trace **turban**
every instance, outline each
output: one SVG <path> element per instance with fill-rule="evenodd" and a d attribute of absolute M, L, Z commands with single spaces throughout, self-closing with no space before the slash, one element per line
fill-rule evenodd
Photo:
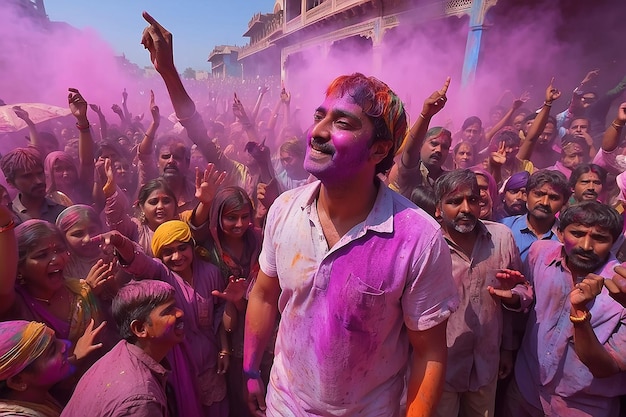
<path fill-rule="evenodd" d="M 517 190 L 526 187 L 527 182 L 530 176 L 530 174 L 526 171 L 521 171 L 514 174 L 505 182 L 502 192 L 505 192 L 511 190 Z"/>
<path fill-rule="evenodd" d="M 17 375 L 30 364 L 38 358 L 54 340 L 54 331 L 42 323 L 36 322 L 29 322 L 28 321 L 9 321 L 0 323 L 0 381 L 4 381 L 13 376 Z"/>
<path fill-rule="evenodd" d="M 165 246 L 177 241 L 184 242 L 189 242 L 192 238 L 191 231 L 187 223 L 179 220 L 171 220 L 160 225 L 155 231 L 151 243 L 151 248 L 154 256 L 159 258 L 161 249 Z"/>

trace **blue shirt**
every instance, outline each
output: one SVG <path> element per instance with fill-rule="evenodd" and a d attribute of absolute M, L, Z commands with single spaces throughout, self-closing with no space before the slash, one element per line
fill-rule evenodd
<path fill-rule="evenodd" d="M 527 218 L 527 214 L 523 215 L 512 216 L 501 219 L 501 223 L 509 227 L 511 230 L 517 246 L 519 250 L 522 262 L 525 262 L 530 247 L 536 240 L 550 240 L 557 241 L 559 240 L 556 232 L 558 225 L 558 219 L 555 219 L 555 222 L 550 231 L 538 237 L 528 226 Z"/>

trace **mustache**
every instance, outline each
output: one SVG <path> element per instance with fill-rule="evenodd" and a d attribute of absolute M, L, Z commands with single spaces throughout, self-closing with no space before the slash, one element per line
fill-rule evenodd
<path fill-rule="evenodd" d="M 321 141 L 313 137 L 310 142 L 310 145 L 320 152 L 330 154 L 334 154 L 335 150 L 333 145 L 328 141 Z"/>
<path fill-rule="evenodd" d="M 571 256 L 580 256 L 584 257 L 589 258 L 589 262 L 593 263 L 600 262 L 600 260 L 599 256 L 592 251 L 586 251 L 582 249 L 578 248 L 576 248 L 571 251 Z"/>
<path fill-rule="evenodd" d="M 466 220 L 473 221 L 477 221 L 477 217 L 472 214 L 467 213 L 465 214 L 458 214 L 460 215 L 456 216 L 455 221 L 462 221 Z"/>

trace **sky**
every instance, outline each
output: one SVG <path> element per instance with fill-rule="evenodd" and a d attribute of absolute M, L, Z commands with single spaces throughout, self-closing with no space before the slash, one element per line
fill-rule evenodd
<path fill-rule="evenodd" d="M 92 29 L 119 54 L 125 54 L 130 61 L 142 67 L 150 65 L 148 54 L 140 44 L 141 33 L 146 24 L 140 13 L 144 10 L 148 12 L 173 34 L 174 38 L 175 61 L 180 72 L 189 67 L 198 70 L 210 70 L 210 63 L 206 61 L 214 46 L 225 44 L 242 46 L 248 43 L 249 38 L 242 37 L 248 27 L 248 23 L 255 13 L 267 13 L 272 12 L 275 0 L 230 0 L 226 1 L 204 0 L 123 0 L 86 1 L 66 0 L 44 0 L 46 11 L 51 21 L 64 21 L 79 29 Z"/>

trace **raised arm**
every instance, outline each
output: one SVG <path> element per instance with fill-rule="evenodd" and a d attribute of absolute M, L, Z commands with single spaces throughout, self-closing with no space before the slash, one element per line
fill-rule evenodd
<path fill-rule="evenodd" d="M 219 170 L 230 171 L 233 162 L 222 156 L 208 136 L 202 118 L 196 111 L 195 105 L 185 89 L 174 64 L 173 57 L 173 41 L 172 34 L 163 27 L 151 16 L 147 12 L 143 12 L 143 17 L 150 24 L 143 31 L 141 42 L 149 52 L 151 61 L 165 83 L 173 107 L 177 117 L 182 125 L 186 128 L 189 137 L 198 147 L 207 161 L 215 163 Z"/>
<path fill-rule="evenodd" d="M 90 186 L 94 181 L 94 145 L 89 122 L 87 118 L 87 112 L 88 106 L 86 101 L 77 89 L 73 88 L 69 88 L 68 101 L 70 110 L 76 119 L 76 126 L 79 131 L 79 176 L 81 185 Z"/>
<path fill-rule="evenodd" d="M 12 109 L 18 118 L 22 119 L 27 125 L 29 130 L 29 136 L 31 145 L 36 147 L 40 150 L 40 146 L 37 129 L 34 123 L 30 118 L 28 112 L 24 110 L 19 106 L 13 106 Z"/>
<path fill-rule="evenodd" d="M 409 131 L 405 139 L 401 148 L 401 155 L 402 163 L 405 167 L 410 168 L 414 167 L 420 162 L 420 152 L 423 140 L 428 130 L 429 124 L 433 116 L 443 109 L 447 100 L 446 93 L 450 84 L 450 77 L 447 77 L 442 88 L 432 93 L 424 102 L 422 111 Z"/>
<path fill-rule="evenodd" d="M 255 125 L 248 116 L 244 106 L 235 92 L 232 107 L 233 113 L 236 118 L 241 124 L 245 131 L 248 137 L 249 141 L 259 142 Z"/>
<path fill-rule="evenodd" d="M 501 129 L 506 126 L 510 124 L 513 113 L 529 100 L 530 96 L 529 92 L 524 92 L 519 98 L 515 99 L 510 109 L 504 115 L 490 130 L 485 133 L 486 142 L 489 143 L 494 135 Z"/>
<path fill-rule="evenodd" d="M 591 318 L 587 305 L 594 300 L 596 296 L 600 294 L 603 286 L 603 277 L 593 274 L 588 274 L 581 283 L 576 284 L 569 297 L 571 305 L 571 313 L 570 318 L 573 324 L 574 332 L 574 348 L 577 355 L 595 377 L 600 378 L 610 376 L 621 371 L 616 361 L 600 342 L 595 334 L 590 322 Z"/>
<path fill-rule="evenodd" d="M 190 223 L 194 237 L 197 242 L 202 242 L 207 239 L 209 231 L 205 224 L 208 223 L 211 204 L 218 189 L 224 181 L 226 177 L 226 173 L 215 170 L 214 164 L 209 163 L 203 173 L 196 166 L 196 178 L 195 183 L 196 189 L 195 196 L 199 202 L 190 219 Z"/>
<path fill-rule="evenodd" d="M 17 242 L 14 230 L 15 225 L 12 212 L 6 207 L 0 204 L 0 263 L 2 266 L 0 269 L 0 317 L 10 309 L 14 302 L 15 296 L 15 282 L 17 274 L 18 254 Z"/>
<path fill-rule="evenodd" d="M 552 78 L 549 85 L 546 90 L 545 99 L 544 103 L 529 129 L 526 137 L 522 143 L 519 151 L 517 155 L 517 159 L 524 160 L 528 159 L 531 157 L 537 139 L 543 131 L 547 122 L 553 102 L 561 96 L 561 92 L 553 86 L 554 78 Z"/>
<path fill-rule="evenodd" d="M 623 128 L 626 123 L 626 101 L 620 104 L 616 117 L 611 124 L 606 130 L 603 136 L 602 143 L 602 149 L 606 152 L 612 152 L 617 148 L 619 144 L 620 138 Z"/>
<path fill-rule="evenodd" d="M 150 96 L 149 106 L 152 119 L 151 123 L 145 133 L 143 138 L 138 147 L 137 155 L 139 163 L 138 164 L 138 182 L 140 188 L 142 186 L 150 180 L 157 177 L 158 173 L 154 156 L 154 142 L 158 128 L 160 124 L 160 112 L 159 108 L 155 103 L 154 92 L 151 89 Z"/>
<path fill-rule="evenodd" d="M 265 94 L 269 91 L 269 87 L 267 86 L 260 86 L 258 89 L 258 96 L 254 107 L 251 116 L 251 120 L 252 122 L 256 122 L 256 121 L 262 100 Z"/>
<path fill-rule="evenodd" d="M 108 124 L 104 115 L 99 105 L 94 104 L 90 104 L 89 107 L 97 114 L 99 122 L 100 130 L 100 136 L 101 140 L 105 140 L 107 138 L 108 132 Z"/>

